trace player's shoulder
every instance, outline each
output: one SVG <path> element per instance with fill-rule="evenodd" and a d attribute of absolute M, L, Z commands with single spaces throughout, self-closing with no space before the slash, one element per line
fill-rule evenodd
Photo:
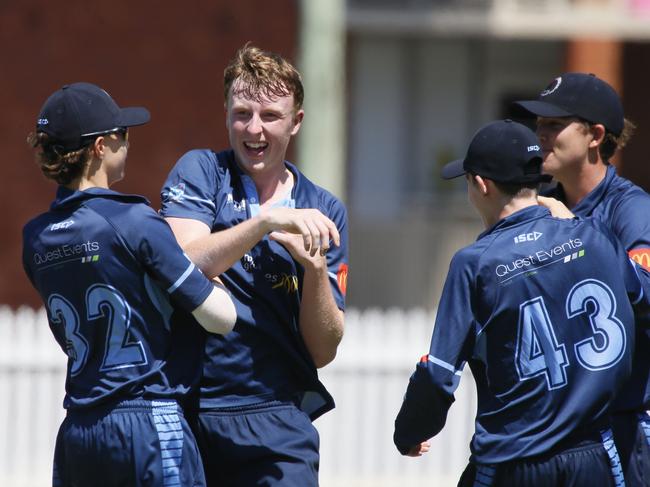
<path fill-rule="evenodd" d="M 193 149 L 185 153 L 179 158 L 170 172 L 165 185 L 175 185 L 183 182 L 190 181 L 201 186 L 207 184 L 220 186 L 222 181 L 228 177 L 234 164 L 234 155 L 232 150 L 225 150 L 220 152 L 216 152 L 211 149 L 203 148 L 205 149 Z"/>
<path fill-rule="evenodd" d="M 628 227 L 643 228 L 647 227 L 648 217 L 650 213 L 650 195 L 644 190 L 627 179 L 617 176 L 610 187 L 606 197 L 606 204 L 609 209 L 609 215 L 610 225 L 616 228 Z"/>
<path fill-rule="evenodd" d="M 25 242 L 28 243 L 30 240 L 29 236 L 40 232 L 46 227 L 50 225 L 54 218 L 51 212 L 44 212 L 33 217 L 24 224 L 23 229 L 23 234 L 25 238 Z"/>
<path fill-rule="evenodd" d="M 450 262 L 450 269 L 455 270 L 473 270 L 478 268 L 483 257 L 490 247 L 494 237 L 491 237 L 487 239 L 480 239 L 473 243 L 462 248 L 455 252 Z"/>
<path fill-rule="evenodd" d="M 610 184 L 606 197 L 609 200 L 615 201 L 619 204 L 632 204 L 646 207 L 650 207 L 650 194 L 631 181 L 623 177 L 616 175 Z"/>
<path fill-rule="evenodd" d="M 92 210 L 96 218 L 100 218 L 112 226 L 116 232 L 124 235 L 135 232 L 145 234 L 149 229 L 151 222 L 156 222 L 163 219 L 150 205 L 147 199 L 138 195 L 132 195 L 115 192 L 100 198 L 92 198 L 85 201 L 83 205 Z"/>
<path fill-rule="evenodd" d="M 346 210 L 345 206 L 341 200 L 328 190 L 310 180 L 306 175 L 298 170 L 295 166 L 290 163 L 286 163 L 294 174 L 298 177 L 296 197 L 298 205 L 302 207 L 314 207 L 319 209 L 325 214 L 332 214 L 340 213 L 345 214 Z"/>
<path fill-rule="evenodd" d="M 184 153 L 178 160 L 174 166 L 175 170 L 199 170 L 203 172 L 214 172 L 219 170 L 219 168 L 227 168 L 231 155 L 231 151 L 227 151 L 216 152 L 211 149 L 205 148 L 200 148 L 196 149 L 192 149 Z"/>

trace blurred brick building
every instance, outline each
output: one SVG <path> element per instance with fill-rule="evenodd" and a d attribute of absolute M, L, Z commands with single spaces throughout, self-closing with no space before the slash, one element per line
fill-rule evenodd
<path fill-rule="evenodd" d="M 26 135 L 33 129 L 40 106 L 49 94 L 64 84 L 76 81 L 93 82 L 105 88 L 121 106 L 142 105 L 152 112 L 150 124 L 133 129 L 130 134 L 131 145 L 125 180 L 114 187 L 117 191 L 145 194 L 156 209 L 160 206 L 158 192 L 171 166 L 184 151 L 198 147 L 223 148 L 227 143 L 224 121 L 222 72 L 226 64 L 238 48 L 248 41 L 296 59 L 298 0 L 254 1 L 193 0 L 184 2 L 136 1 L 117 0 L 101 4 L 79 0 L 54 3 L 44 0 L 0 1 L 0 136 L 4 165 L 1 197 L 3 212 L 3 230 L 0 239 L 0 304 L 40 306 L 40 301 L 24 275 L 21 262 L 21 230 L 24 223 L 38 212 L 45 210 L 53 198 L 56 186 L 43 177 L 34 162 L 32 152 L 25 142 Z"/>
<path fill-rule="evenodd" d="M 443 182 L 437 176 L 442 163 L 462 155 L 473 132 L 486 121 L 507 116 L 511 100 L 533 97 L 559 72 L 574 70 L 593 72 L 612 83 L 622 95 L 627 117 L 638 124 L 638 132 L 617 162 L 623 175 L 650 190 L 650 171 L 646 169 L 645 140 L 650 139 L 650 115 L 647 88 L 650 84 L 650 4 L 649 0 L 278 0 L 271 2 L 244 0 L 236 2 L 197 0 L 183 3 L 115 0 L 110 6 L 73 0 L 55 6 L 42 0 L 0 1 L 0 144 L 6 157 L 2 196 L 5 229 L 0 246 L 0 304 L 41 306 L 23 273 L 20 253 L 22 224 L 50 203 L 56 187 L 40 175 L 25 139 L 46 96 L 61 85 L 78 80 L 94 82 L 106 88 L 121 105 L 145 105 L 152 113 L 151 123 L 133 130 L 126 180 L 117 184 L 115 190 L 145 194 L 158 209 L 160 185 L 176 159 L 190 147 L 226 147 L 221 77 L 223 69 L 238 47 L 249 41 L 296 61 L 309 59 L 313 67 L 305 91 L 321 104 L 308 108 L 301 140 L 318 140 L 311 155 L 299 154 L 297 164 L 330 167 L 326 147 L 343 146 L 347 156 L 342 170 L 350 222 L 350 277 L 347 300 L 350 307 L 435 307 L 451 254 L 474 239 L 482 225 L 466 202 L 463 181 Z M 345 43 L 345 92 L 324 90 L 312 81 L 338 71 L 304 40 L 320 34 L 328 20 L 321 15 L 306 26 L 302 15 L 315 5 L 328 9 L 345 1 L 345 17 L 338 42 Z M 345 141 L 322 135 L 324 107 L 345 100 Z M 315 128 L 316 139 L 305 138 L 306 127 Z"/>

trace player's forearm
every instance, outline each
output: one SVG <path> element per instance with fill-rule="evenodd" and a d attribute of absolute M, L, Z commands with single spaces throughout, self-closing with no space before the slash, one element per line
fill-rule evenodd
<path fill-rule="evenodd" d="M 188 242 L 183 248 L 189 257 L 201 270 L 204 274 L 210 278 L 218 276 L 234 265 L 247 252 L 259 242 L 269 230 L 266 222 L 260 217 L 255 217 L 230 228 L 213 233 Z"/>
<path fill-rule="evenodd" d="M 337 306 L 332 293 L 324 257 L 323 265 L 313 268 L 306 268 L 304 273 L 300 313 L 300 328 L 303 339 L 317 368 L 323 367 L 332 361 L 336 355 L 337 348 L 342 338 L 344 330 L 344 314 Z"/>
<path fill-rule="evenodd" d="M 202 304 L 192 311 L 193 316 L 207 332 L 225 335 L 231 331 L 237 319 L 236 308 L 229 294 L 223 285 L 215 283 L 215 287 Z"/>

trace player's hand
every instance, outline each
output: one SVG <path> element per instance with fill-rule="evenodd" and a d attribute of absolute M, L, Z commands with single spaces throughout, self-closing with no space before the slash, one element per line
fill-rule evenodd
<path fill-rule="evenodd" d="M 269 236 L 270 239 L 276 241 L 281 244 L 287 249 L 294 259 L 304 267 L 312 266 L 313 267 L 327 267 L 327 262 L 325 256 L 321 252 L 315 251 L 312 252 L 313 249 L 305 249 L 302 236 L 297 234 L 276 231 L 271 233 Z"/>
<path fill-rule="evenodd" d="M 292 234 L 300 235 L 303 248 L 313 257 L 318 253 L 324 256 L 329 249 L 331 241 L 335 246 L 340 246 L 340 235 L 333 221 L 328 218 L 318 210 L 312 209 L 272 208 L 262 213 L 261 217 L 267 226 L 269 232 L 283 231 Z"/>
<path fill-rule="evenodd" d="M 539 205 L 545 207 L 550 210 L 551 214 L 556 218 L 569 219 L 576 217 L 563 203 L 556 199 L 550 197 L 538 196 L 537 198 Z"/>
<path fill-rule="evenodd" d="M 407 454 L 407 456 L 414 457 L 418 457 L 429 451 L 430 447 L 430 443 L 426 441 L 423 442 L 413 447 L 412 447 Z"/>

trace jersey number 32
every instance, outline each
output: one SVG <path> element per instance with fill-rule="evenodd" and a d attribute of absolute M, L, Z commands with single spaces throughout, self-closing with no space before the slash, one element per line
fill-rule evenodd
<path fill-rule="evenodd" d="M 111 286 L 104 284 L 96 284 L 89 287 L 85 293 L 86 315 L 84 322 L 92 322 L 104 317 L 107 321 L 104 354 L 100 368 L 101 372 L 113 369 L 142 365 L 147 363 L 146 356 L 141 342 L 132 340 L 129 331 L 131 310 L 129 305 L 119 291 Z M 65 331 L 66 343 L 65 350 L 71 362 L 70 367 L 70 375 L 74 376 L 81 372 L 87 361 L 89 352 L 89 346 L 88 341 L 81 332 L 79 313 L 71 303 L 64 297 L 58 294 L 52 294 L 48 299 L 48 306 L 51 322 L 55 325 L 62 325 Z"/>

